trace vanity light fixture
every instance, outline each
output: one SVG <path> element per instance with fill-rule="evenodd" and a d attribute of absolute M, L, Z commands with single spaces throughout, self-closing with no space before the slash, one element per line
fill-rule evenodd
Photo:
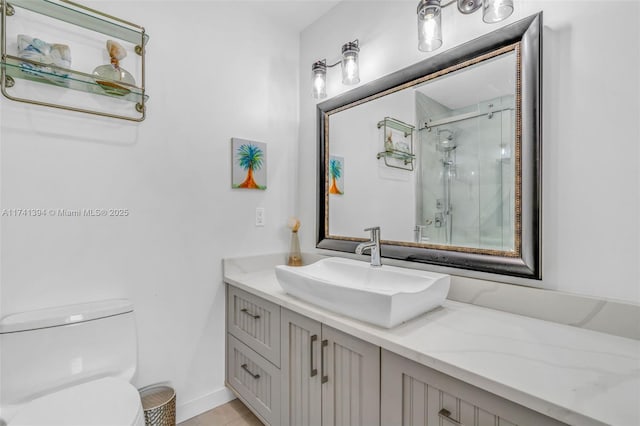
<path fill-rule="evenodd" d="M 513 0 L 484 0 L 483 7 L 483 21 L 486 23 L 494 23 L 499 22 L 507 18 L 512 14 L 514 9 Z"/>
<path fill-rule="evenodd" d="M 342 83 L 346 85 L 352 85 L 360 82 L 359 73 L 359 42 L 357 38 L 355 41 L 345 43 L 342 47 L 342 59 L 334 64 L 327 65 L 326 58 L 316 62 L 312 65 L 312 74 L 313 96 L 316 99 L 321 99 L 326 97 L 326 78 L 327 68 L 331 68 L 341 64 L 342 72 Z"/>
<path fill-rule="evenodd" d="M 326 97 L 326 71 L 327 69 L 326 60 L 323 60 L 315 62 L 312 67 L 312 73 L 313 95 L 314 99 L 321 99 Z"/>
<path fill-rule="evenodd" d="M 462 14 L 470 14 L 483 7 L 483 21 L 486 23 L 494 23 L 502 21 L 511 15 L 514 9 L 513 0 L 451 0 L 443 4 L 441 0 L 420 0 L 417 9 L 418 31 L 418 36 L 419 40 L 418 47 L 420 51 L 430 52 L 440 48 L 443 43 L 441 19 L 442 8 L 449 6 L 454 3 L 457 3 L 458 9 Z"/>
<path fill-rule="evenodd" d="M 342 82 L 346 85 L 352 85 L 360 82 L 359 73 L 359 43 L 357 39 L 352 42 L 345 43 L 342 47 Z"/>
<path fill-rule="evenodd" d="M 419 50 L 427 52 L 433 51 L 439 48 L 443 43 L 442 39 L 441 18 L 441 0 L 421 0 L 418 6 L 417 14 L 418 18 Z"/>

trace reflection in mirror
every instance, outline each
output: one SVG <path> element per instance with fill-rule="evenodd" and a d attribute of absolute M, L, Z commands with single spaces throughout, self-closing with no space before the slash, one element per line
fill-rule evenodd
<path fill-rule="evenodd" d="M 329 100 L 318 105 L 319 181 L 318 248 L 353 252 L 358 243 L 367 239 L 363 229 L 370 226 L 381 226 L 382 257 L 502 274 L 540 279 L 540 75 L 540 43 L 541 13 L 501 28 L 496 31 Z"/>
<path fill-rule="evenodd" d="M 515 159 L 511 156 L 516 152 L 515 124 L 516 64 L 514 51 L 430 81 L 415 89 L 416 120 L 418 127 L 419 172 L 416 183 L 417 213 L 415 238 L 418 243 L 471 247 L 504 251 L 515 251 Z"/>
<path fill-rule="evenodd" d="M 329 152 L 331 156 L 344 159 L 343 175 L 344 189 L 343 194 L 330 194 L 328 202 L 329 206 L 329 231 L 331 236 L 366 236 L 362 230 L 370 224 L 382 227 L 384 239 L 398 241 L 413 241 L 414 228 L 416 173 L 399 167 L 405 167 L 404 160 L 385 155 L 395 151 L 399 155 L 411 150 L 411 137 L 415 137 L 415 132 L 409 131 L 410 138 L 405 138 L 401 127 L 395 123 L 415 123 L 415 109 L 413 101 L 413 89 L 405 89 L 332 115 L 330 119 L 330 139 Z M 386 115 L 393 117 L 394 121 L 384 124 Z M 385 153 L 383 158 L 377 158 L 380 152 Z M 382 121 L 382 126 L 377 126 Z"/>
<path fill-rule="evenodd" d="M 428 246 L 455 246 L 511 252 L 515 251 L 515 159 L 510 158 L 516 150 L 515 141 L 516 52 L 510 51 L 464 68 L 333 114 L 330 118 L 329 137 L 329 153 L 333 161 L 340 161 L 342 190 L 329 190 L 329 232 L 331 236 L 345 237 L 359 235 L 365 223 L 382 226 L 384 240 Z"/>

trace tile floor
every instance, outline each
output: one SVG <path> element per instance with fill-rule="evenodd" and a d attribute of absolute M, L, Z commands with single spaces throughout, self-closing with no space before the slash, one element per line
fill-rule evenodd
<path fill-rule="evenodd" d="M 253 413 L 239 400 L 236 399 L 232 401 L 179 424 L 179 426 L 261 426 L 263 425 Z"/>

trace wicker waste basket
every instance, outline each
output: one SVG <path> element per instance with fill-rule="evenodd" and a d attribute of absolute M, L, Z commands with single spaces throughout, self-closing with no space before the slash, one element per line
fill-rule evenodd
<path fill-rule="evenodd" d="M 140 393 L 142 404 L 144 410 L 145 422 L 146 426 L 176 426 L 176 393 L 172 387 L 161 385 L 152 385 L 144 388 L 140 389 Z"/>

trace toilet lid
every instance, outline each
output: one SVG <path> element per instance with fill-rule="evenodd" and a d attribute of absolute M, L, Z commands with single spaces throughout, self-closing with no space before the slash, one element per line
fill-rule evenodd
<path fill-rule="evenodd" d="M 128 426 L 138 424 L 143 417 L 143 413 L 139 393 L 130 383 L 123 379 L 108 377 L 78 385 L 55 392 L 33 400 L 22 408 L 9 422 L 9 426 L 98 426 Z"/>

